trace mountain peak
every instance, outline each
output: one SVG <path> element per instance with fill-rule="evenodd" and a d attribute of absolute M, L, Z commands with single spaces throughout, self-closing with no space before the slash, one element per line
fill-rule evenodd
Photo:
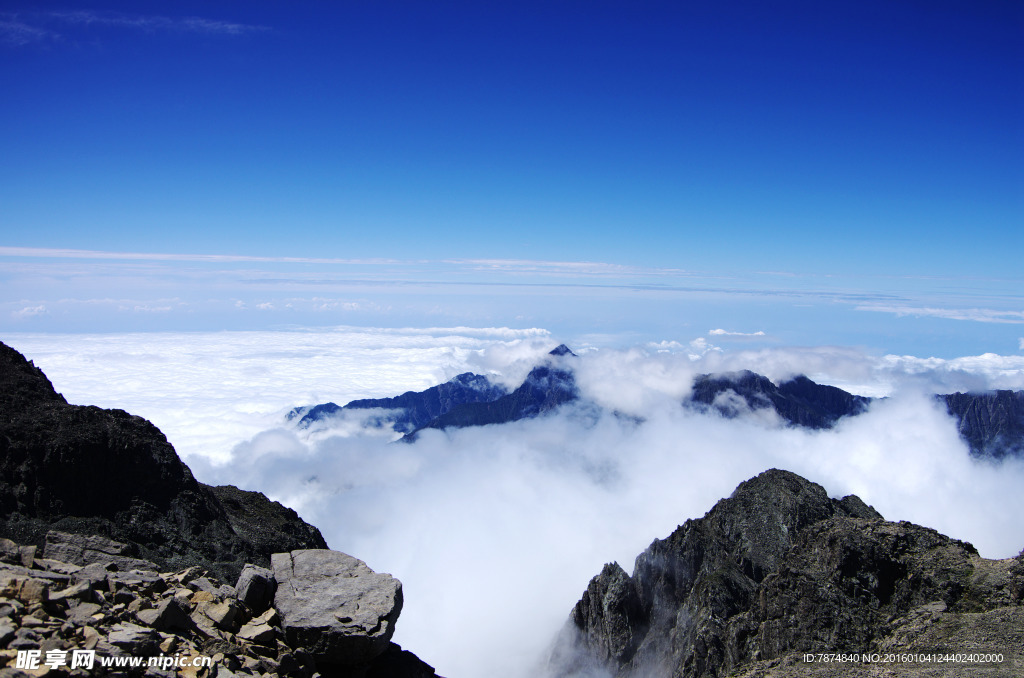
<path fill-rule="evenodd" d="M 569 355 L 575 357 L 579 357 L 572 351 L 563 343 L 558 346 L 550 351 L 548 355 L 556 356 L 560 356 Z"/>

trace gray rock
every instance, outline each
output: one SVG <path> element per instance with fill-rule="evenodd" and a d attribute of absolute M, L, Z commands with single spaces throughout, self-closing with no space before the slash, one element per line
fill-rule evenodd
<path fill-rule="evenodd" d="M 102 582 L 106 582 L 107 577 L 110 572 L 107 568 L 107 564 L 98 563 L 91 563 L 81 568 L 72 575 L 72 580 L 76 582 L 90 582 L 94 584 L 98 584 Z"/>
<path fill-rule="evenodd" d="M 18 544 L 7 538 L 0 538 L 0 562 L 15 564 L 21 564 L 21 557 Z"/>
<path fill-rule="evenodd" d="M 6 646 L 7 643 L 15 637 L 16 627 L 7 619 L 0 621 L 0 646 Z"/>
<path fill-rule="evenodd" d="M 13 640 L 8 643 L 7 647 L 14 650 L 37 649 L 44 638 L 39 633 L 32 629 L 24 626 L 16 629 Z"/>
<path fill-rule="evenodd" d="M 78 565 L 86 565 L 90 563 L 114 563 L 120 571 L 147 570 L 154 571 L 160 568 L 150 561 L 132 557 L 129 552 L 130 547 L 125 544 L 99 536 L 86 536 L 50 530 L 47 534 L 44 553 L 45 558 Z"/>
<path fill-rule="evenodd" d="M 69 610 L 67 614 L 67 620 L 72 623 L 78 625 L 84 625 L 90 623 L 92 615 L 100 612 L 102 608 L 99 604 L 88 602 L 83 602 Z"/>
<path fill-rule="evenodd" d="M 268 645 L 272 643 L 275 637 L 274 629 L 267 623 L 251 622 L 242 626 L 236 635 L 239 639 L 263 645 Z"/>
<path fill-rule="evenodd" d="M 0 571 L 0 595 L 6 598 L 17 599 L 24 603 L 28 604 L 47 601 L 51 580 L 22 575 L 7 571 Z"/>
<path fill-rule="evenodd" d="M 218 594 L 219 586 L 214 584 L 207 576 L 201 576 L 193 579 L 187 584 L 194 590 L 201 590 L 216 594 Z"/>
<path fill-rule="evenodd" d="M 35 545 L 25 546 L 21 546 L 9 539 L 5 538 L 0 538 L 0 562 L 21 565 L 27 568 L 32 568 L 37 548 Z"/>
<path fill-rule="evenodd" d="M 246 564 L 241 573 L 235 588 L 237 599 L 245 604 L 256 614 L 260 614 L 268 608 L 273 600 L 276 587 L 276 580 L 271 570 L 250 564 Z"/>
<path fill-rule="evenodd" d="M 71 600 L 90 601 L 93 597 L 92 581 L 82 581 L 78 583 L 56 592 L 51 591 L 49 597 L 51 602 L 62 600 Z"/>
<path fill-rule="evenodd" d="M 273 604 L 280 614 L 285 634 L 290 646 L 307 648 L 313 655 L 318 666 L 351 666 L 367 663 L 387 649 L 403 604 L 401 582 L 387 574 L 376 573 L 363 562 L 346 554 L 330 550 L 310 549 L 272 555 L 272 565 L 278 585 Z"/>
<path fill-rule="evenodd" d="M 165 598 L 155 609 L 141 610 L 136 613 L 137 618 L 145 624 L 161 631 L 173 629 L 187 629 L 191 626 L 189 614 L 189 607 L 187 602 L 175 596 Z"/>
<path fill-rule="evenodd" d="M 106 640 L 97 644 L 97 654 L 107 654 L 106 649 L 112 654 L 126 654 L 136 656 L 151 656 L 159 653 L 160 636 L 157 632 L 142 626 L 128 623 L 118 623 L 113 626 L 107 635 Z"/>
<path fill-rule="evenodd" d="M 204 613 L 214 623 L 216 627 L 222 630 L 234 632 L 238 629 L 241 623 L 241 610 L 234 600 L 229 600 L 205 608 Z"/>

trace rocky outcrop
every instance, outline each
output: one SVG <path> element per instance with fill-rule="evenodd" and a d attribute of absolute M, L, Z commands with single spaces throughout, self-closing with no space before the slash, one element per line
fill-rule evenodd
<path fill-rule="evenodd" d="M 96 535 L 82 535 L 51 531 L 46 536 L 44 551 L 44 558 L 82 566 L 95 562 L 111 563 L 121 570 L 153 570 L 160 567 L 150 561 L 129 556 L 130 549 L 127 545 Z"/>
<path fill-rule="evenodd" d="M 41 548 L 50 530 L 107 537 L 128 545 L 122 556 L 150 560 L 168 569 L 199 565 L 223 578 L 234 579 L 247 561 L 267 566 L 271 553 L 302 548 L 327 548 L 318 530 L 302 521 L 293 511 L 267 499 L 263 494 L 226 487 L 212 488 L 197 481 L 159 430 L 145 419 L 120 411 L 68 404 L 41 371 L 14 349 L 0 343 L 0 536 Z"/>
<path fill-rule="evenodd" d="M 276 586 L 274 573 L 248 564 L 235 587 L 219 583 L 197 566 L 174 572 L 123 570 L 115 563 L 126 546 L 100 538 L 104 549 L 86 549 L 90 562 L 86 565 L 28 557 L 25 547 L 0 539 L 0 554 L 19 554 L 18 563 L 0 563 L 0 668 L 0 677 L 21 678 L 32 675 L 69 676 L 117 675 L 162 677 L 228 678 L 236 676 L 307 678 L 318 675 L 340 678 L 437 678 L 433 668 L 389 641 L 400 607 L 400 583 L 389 576 L 375 574 L 360 561 L 338 552 L 305 550 L 275 556 L 275 561 L 286 562 L 278 591 L 284 594 L 269 607 L 265 594 Z M 391 599 L 386 630 L 344 622 L 350 614 L 369 621 L 369 610 Z M 334 623 L 310 624 L 295 632 L 302 619 L 310 619 L 311 610 Z M 91 665 L 72 666 L 72 659 L 91 650 Z M 140 666 L 107 667 L 103 664 L 136 658 Z M 359 589 L 356 596 L 341 596 L 338 591 Z M 32 651 L 38 668 L 28 669 Z M 92 536 L 79 539 L 79 544 L 94 543 Z M 340 641 L 336 635 L 337 625 L 345 627 Z M 302 592 L 299 598 L 287 594 L 294 589 Z"/>
<path fill-rule="evenodd" d="M 551 658 L 554 676 L 584 675 L 591 670 L 617 677 L 720 676 L 760 666 L 776 666 L 802 653 L 858 653 L 908 647 L 907 635 L 928 614 L 946 624 L 946 614 L 983 615 L 996 612 L 1009 619 L 1024 620 L 1019 585 L 1022 559 L 999 561 L 982 560 L 972 546 L 916 525 L 887 522 L 857 498 L 829 499 L 823 488 L 787 471 L 771 470 L 745 482 L 701 519 L 688 521 L 665 540 L 656 540 L 637 558 L 632 576 L 613 563 L 592 580 L 574 609 Z M 1024 667 L 1024 633 L 1019 627 L 1011 642 L 999 649 L 1016 668 Z"/>

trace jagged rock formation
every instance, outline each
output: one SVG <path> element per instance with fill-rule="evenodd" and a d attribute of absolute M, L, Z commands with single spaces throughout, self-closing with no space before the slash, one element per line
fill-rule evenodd
<path fill-rule="evenodd" d="M 204 678 L 246 676 L 309 678 L 319 675 L 340 678 L 437 678 L 434 669 L 389 640 L 401 606 L 394 606 L 394 592 L 402 590 L 399 581 L 372 571 L 360 561 L 335 551 L 310 550 L 274 555 L 274 561 L 318 563 L 320 567 L 295 567 L 279 582 L 271 571 L 247 564 L 235 587 L 220 583 L 196 566 L 173 572 L 121 568 L 105 551 L 122 552 L 128 547 L 102 538 L 49 534 L 46 555 L 85 554 L 92 559 L 85 565 L 35 557 L 35 548 L 0 539 L 0 666 L 2 678 L 25 678 L 38 675 L 83 677 L 101 675 Z M 386 633 L 341 622 L 353 609 L 364 617 L 389 595 L 392 603 L 387 613 L 390 628 Z M 329 623 L 305 625 L 300 634 L 293 631 L 313 610 L 344 629 L 339 634 Z M 25 661 L 33 651 L 38 668 L 28 671 L 16 667 L 19 651 Z M 94 652 L 91 666 L 71 665 L 82 650 Z M 345 562 L 348 567 L 330 577 L 330 563 Z M 118 661 L 136 660 L 140 665 L 103 666 Z M 296 587 L 304 593 L 302 602 L 288 595 Z"/>
<path fill-rule="evenodd" d="M 960 625 L 956 638 L 988 652 L 1004 653 L 1003 676 L 1024 669 L 1024 608 L 1020 607 L 1024 580 L 1024 553 L 1015 560 L 991 561 L 980 558 L 972 546 L 911 523 L 889 523 L 855 496 L 831 500 L 821 487 L 787 471 L 771 470 L 741 484 L 732 496 L 719 502 L 702 518 L 688 521 L 665 540 L 656 540 L 637 558 L 632 576 L 612 563 L 590 582 L 561 635 L 550 662 L 553 676 L 598 675 L 637 678 L 723 676 L 746 670 L 746 675 L 774 675 L 772 667 L 795 666 L 796 676 L 813 667 L 795 665 L 801 653 L 850 653 L 905 651 L 910 648 L 937 653 L 943 645 L 921 640 L 924 627 Z M 997 618 L 1013 623 L 995 644 L 971 624 L 984 625 Z M 949 651 L 964 652 L 967 645 L 955 646 Z"/>
<path fill-rule="evenodd" d="M 39 369 L 11 347 L 0 344 L 0 535 L 20 543 L 41 545 L 51 528 L 74 533 L 105 536 L 130 545 L 128 556 L 148 559 L 170 569 L 197 565 L 233 580 L 247 561 L 267 566 L 272 552 L 309 548 L 327 548 L 319 530 L 301 520 L 295 512 L 255 492 L 246 492 L 233 487 L 211 487 L 198 482 L 159 430 L 147 420 L 122 411 L 68 404 Z"/>
<path fill-rule="evenodd" d="M 830 428 L 842 417 L 863 413 L 870 402 L 870 398 L 854 395 L 836 387 L 818 384 L 804 376 L 798 376 L 776 385 L 766 377 L 747 371 L 733 374 L 701 375 L 695 379 L 689 401 L 693 404 L 708 407 L 713 407 L 726 416 L 734 416 L 743 410 L 755 410 L 771 408 L 783 419 L 793 425 L 816 429 Z"/>
<path fill-rule="evenodd" d="M 950 414 L 957 418 L 960 435 L 968 444 L 974 456 L 999 458 L 1024 455 L 1024 391 L 999 390 L 987 393 L 956 393 L 938 397 L 944 401 Z"/>

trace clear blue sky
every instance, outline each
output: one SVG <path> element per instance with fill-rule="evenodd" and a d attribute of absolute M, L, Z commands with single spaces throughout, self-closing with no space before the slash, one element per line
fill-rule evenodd
<path fill-rule="evenodd" d="M 606 263 L 719 277 L 768 272 L 799 275 L 943 278 L 928 294 L 953 291 L 966 276 L 987 290 L 984 305 L 1020 312 L 1024 216 L 1024 5 L 1019 2 L 555 2 L 125 3 L 4 2 L 0 9 L 0 246 L 127 252 L 413 260 L 486 259 Z M 5 280 L 27 287 L 24 256 L 5 260 Z M 885 283 L 851 288 L 854 293 L 894 293 Z M 448 283 L 466 280 L 462 271 L 438 274 Z M 21 291 L 6 301 L 38 302 Z"/>

